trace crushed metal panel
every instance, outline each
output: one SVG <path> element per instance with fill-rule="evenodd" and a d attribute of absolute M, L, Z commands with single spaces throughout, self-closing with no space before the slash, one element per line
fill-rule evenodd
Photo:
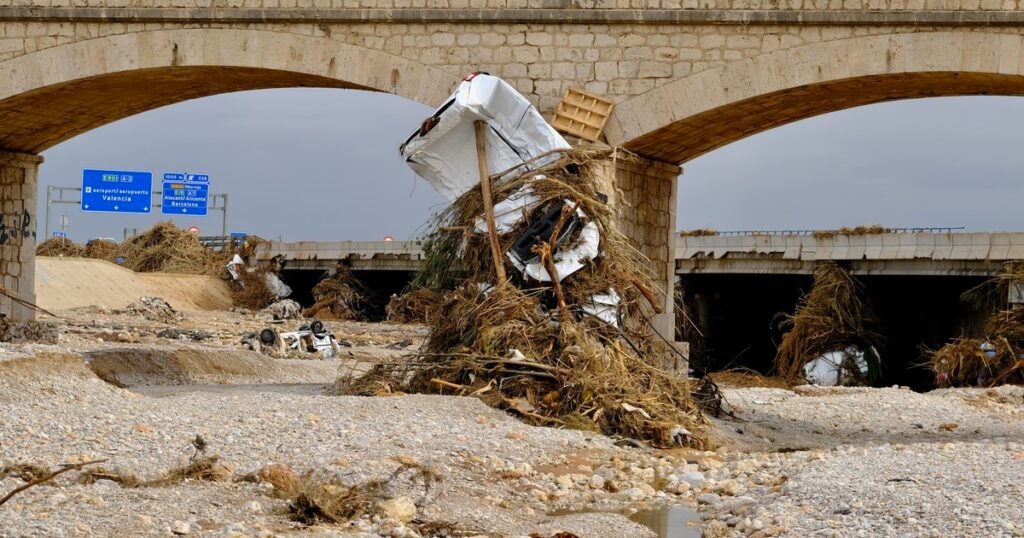
<path fill-rule="evenodd" d="M 555 112 L 552 121 L 552 126 L 560 132 L 595 142 L 602 140 L 603 129 L 610 116 L 614 103 L 609 99 L 574 88 L 568 88 Z"/>
<path fill-rule="evenodd" d="M 486 123 L 485 135 L 488 171 L 491 176 L 521 166 L 525 170 L 533 170 L 556 160 L 559 156 L 551 152 L 570 149 L 569 144 L 543 118 L 534 106 L 505 81 L 487 74 L 473 74 L 463 81 L 449 99 L 430 116 L 400 147 L 400 153 L 410 167 L 444 197 L 453 200 L 480 182 L 476 145 L 475 123 L 478 119 Z"/>

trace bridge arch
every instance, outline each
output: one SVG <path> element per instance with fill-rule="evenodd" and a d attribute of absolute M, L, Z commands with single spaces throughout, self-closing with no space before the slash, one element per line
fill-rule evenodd
<path fill-rule="evenodd" d="M 772 52 L 713 68 L 668 83 L 617 105 L 605 131 L 610 141 L 651 159 L 680 164 L 737 140 L 791 122 L 821 114 L 879 102 L 913 98 L 968 95 L 1024 95 L 1024 36 L 963 31 L 943 31 L 864 36 L 813 44 Z"/>
<path fill-rule="evenodd" d="M 121 118 L 186 100 L 234 91 L 289 87 L 329 87 L 359 89 L 391 93 L 433 106 L 449 94 L 460 77 L 409 59 L 328 38 L 273 31 L 246 29 L 201 28 L 145 31 L 95 38 L 40 50 L 0 62 L 0 151 L 36 154 L 72 137 Z"/>

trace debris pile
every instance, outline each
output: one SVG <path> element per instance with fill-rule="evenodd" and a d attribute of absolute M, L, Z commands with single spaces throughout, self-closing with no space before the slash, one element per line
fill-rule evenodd
<path fill-rule="evenodd" d="M 56 237 L 45 240 L 37 246 L 35 253 L 38 256 L 51 256 L 56 257 L 60 256 L 71 257 L 80 257 L 83 253 L 83 247 L 66 238 Z"/>
<path fill-rule="evenodd" d="M 92 239 L 86 243 L 82 255 L 87 258 L 108 260 L 112 261 L 114 257 L 114 253 L 118 246 L 116 242 L 108 239 Z"/>
<path fill-rule="evenodd" d="M 216 276 L 221 274 L 224 262 L 222 256 L 200 243 L 197 235 L 186 230 L 177 227 L 170 222 L 161 222 L 142 234 L 133 237 L 120 244 L 112 254 L 112 258 L 123 258 L 125 267 L 137 272 L 159 272 L 210 275 Z"/>
<path fill-rule="evenodd" d="M 440 474 L 410 457 L 399 456 L 394 458 L 399 467 L 386 478 L 348 485 L 340 478 L 325 472 L 310 471 L 300 478 L 288 467 L 278 464 L 261 469 L 255 475 L 258 480 L 271 483 L 275 488 L 274 492 L 289 501 L 288 510 L 292 519 L 307 526 L 320 523 L 339 524 L 349 522 L 367 515 L 375 515 L 375 520 L 389 518 L 398 523 L 416 525 L 413 521 L 419 509 L 427 500 L 432 488 L 443 480 Z M 417 503 L 405 496 L 395 496 L 388 491 L 400 480 L 407 486 L 423 487 L 423 494 Z"/>
<path fill-rule="evenodd" d="M 361 318 L 364 307 L 364 298 L 365 291 L 362 285 L 347 267 L 339 267 L 334 275 L 322 279 L 312 288 L 312 293 L 315 303 L 304 311 L 303 315 L 307 317 L 319 316 L 324 317 L 328 312 L 331 318 L 339 320 L 353 320 Z"/>
<path fill-rule="evenodd" d="M 290 295 L 292 290 L 284 284 L 276 273 L 264 268 L 243 268 L 237 274 L 237 278 L 233 273 L 232 299 L 235 306 L 252 310 L 261 310 L 272 306 L 281 299 Z M 275 319 L 295 319 L 301 312 L 301 306 L 297 306 L 298 312 L 294 314 L 287 314 L 291 317 Z"/>
<path fill-rule="evenodd" d="M 307 324 L 301 324 L 295 331 L 281 332 L 271 328 L 265 328 L 258 333 L 248 333 L 242 336 L 242 343 L 255 351 L 279 358 L 289 357 L 298 358 L 307 358 L 305 354 L 313 353 L 324 359 L 337 358 L 340 344 L 333 333 L 329 332 L 322 321 L 314 320 Z"/>
<path fill-rule="evenodd" d="M 57 324 L 50 322 L 43 322 L 31 320 L 27 321 L 14 321 L 0 315 L 0 342 L 9 343 L 32 343 L 57 344 L 59 337 L 59 328 Z"/>
<path fill-rule="evenodd" d="M 144 296 L 126 306 L 125 311 L 130 314 L 141 316 L 148 320 L 166 323 L 172 323 L 184 319 L 183 315 L 175 310 L 167 301 L 159 297 L 152 297 Z"/>
<path fill-rule="evenodd" d="M 438 317 L 415 361 L 377 366 L 351 386 L 386 385 L 416 392 L 444 392 L 473 395 L 535 423 L 599 430 L 608 434 L 648 440 L 658 445 L 703 444 L 699 433 L 705 421 L 692 400 L 687 379 L 656 368 L 671 348 L 656 336 L 647 318 L 654 289 L 647 261 L 616 228 L 615 211 L 600 188 L 596 167 L 612 153 L 570 148 L 523 98 L 494 76 L 474 75 L 463 82 L 453 99 L 425 122 L 402 149 L 413 168 L 453 202 L 437 218 L 425 244 L 426 263 L 416 283 L 444 296 Z M 485 103 L 498 103 L 515 111 L 485 109 Z M 501 123 L 509 118 L 523 119 L 513 126 Z M 490 160 L 494 154 L 502 164 L 496 168 Z M 504 92 L 499 100 L 489 92 Z M 474 152 L 474 128 L 479 151 Z"/>
<path fill-rule="evenodd" d="M 290 299 L 285 299 L 275 302 L 260 311 L 260 318 L 266 321 L 273 321 L 298 319 L 302 317 L 302 306 L 297 302 Z"/>
<path fill-rule="evenodd" d="M 104 467 L 94 467 L 80 474 L 76 480 L 78 484 L 89 485 L 101 480 L 108 480 L 114 482 L 123 488 L 136 488 L 169 487 L 187 481 L 227 482 L 233 479 L 234 467 L 230 465 L 222 463 L 217 455 L 206 455 L 200 454 L 186 465 L 170 469 L 151 479 L 144 479 L 131 472 L 119 469 Z"/>
<path fill-rule="evenodd" d="M 1011 262 L 995 281 L 987 283 L 965 294 L 966 298 L 993 309 L 984 327 L 984 338 L 961 337 L 931 353 L 928 365 L 935 375 L 935 385 L 942 387 L 978 386 L 989 387 L 1005 384 L 1024 384 L 1024 306 L 1020 301 L 1024 285 L 1024 264 Z"/>
<path fill-rule="evenodd" d="M 882 225 L 861 225 L 853 227 L 845 227 L 835 230 L 824 230 L 814 231 L 813 236 L 817 239 L 826 239 L 838 236 L 853 236 L 870 235 L 891 233 L 892 229 L 881 226 Z"/>
<path fill-rule="evenodd" d="M 795 314 L 787 322 L 791 329 L 784 335 L 776 354 L 775 365 L 777 374 L 794 384 L 806 381 L 820 384 L 869 385 L 878 379 L 880 364 L 875 344 L 880 337 L 866 327 L 860 286 L 847 271 L 834 262 L 823 262 L 816 266 L 812 290 L 801 299 Z"/>
<path fill-rule="evenodd" d="M 442 314 L 440 309 L 443 299 L 440 293 L 426 289 L 419 289 L 398 295 L 391 296 L 386 309 L 386 321 L 397 323 L 414 323 L 431 324 Z"/>
<path fill-rule="evenodd" d="M 697 228 L 699 229 L 685 230 L 681 231 L 680 234 L 681 237 L 696 237 L 713 236 L 718 235 L 718 231 L 713 229 L 707 228 Z"/>

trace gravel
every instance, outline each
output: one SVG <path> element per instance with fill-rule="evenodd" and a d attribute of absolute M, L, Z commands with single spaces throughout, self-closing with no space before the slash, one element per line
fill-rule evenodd
<path fill-rule="evenodd" d="M 648 531 L 619 515 L 555 518 L 524 505 L 515 482 L 501 478 L 500 472 L 525 468 L 524 477 L 534 473 L 530 467 L 563 462 L 565 454 L 586 453 L 588 458 L 606 458 L 622 453 L 608 438 L 583 433 L 528 426 L 471 398 L 416 395 L 379 398 L 349 397 L 254 392 L 218 393 L 191 390 L 151 399 L 107 384 L 95 377 L 77 356 L 0 362 L 0 404 L 6 411 L 0 427 L 0 446 L 5 460 L 49 465 L 98 458 L 110 459 L 107 465 L 148 477 L 186 463 L 194 451 L 190 442 L 198 433 L 208 442 L 208 450 L 242 474 L 279 461 L 301 472 L 312 469 L 335 474 L 350 484 L 389 476 L 399 465 L 391 458 L 409 456 L 435 469 L 445 478 L 440 490 L 424 508 L 423 517 L 454 522 L 465 527 L 514 536 L 531 532 L 536 528 L 564 527 L 582 535 L 599 536 L 608 528 L 629 536 L 644 536 Z M 119 489 L 100 485 L 81 486 L 62 479 L 57 488 L 37 487 L 23 493 L 5 507 L 1 536 L 107 535 L 123 532 L 165 536 L 183 521 L 191 534 L 221 536 L 237 524 L 255 533 L 296 530 L 278 513 L 284 505 L 252 483 L 188 484 L 167 488 Z M 422 495 L 419 486 L 398 484 L 394 495 Z M 11 477 L 0 481 L 0 490 L 9 490 L 21 482 Z M 255 501 L 265 508 L 260 513 L 242 508 Z M 334 527 L 326 535 L 345 535 Z M 359 528 L 344 531 L 361 535 Z M 139 516 L 149 518 L 140 527 Z"/>
<path fill-rule="evenodd" d="M 793 390 L 760 388 L 724 389 L 733 416 L 714 420 L 715 451 L 649 451 L 615 447 L 611 439 L 591 433 L 531 427 L 472 398 L 414 395 L 369 398 L 322 395 L 321 390 L 348 361 L 277 361 L 250 376 L 244 356 L 224 352 L 238 349 L 237 332 L 259 328 L 259 323 L 237 312 L 193 316 L 177 324 L 184 330 L 209 330 L 215 337 L 203 343 L 157 337 L 166 326 L 113 313 L 70 313 L 58 345 L 0 344 L 0 461 L 50 465 L 96 458 L 108 458 L 106 465 L 149 477 L 188 462 L 197 433 L 238 477 L 274 463 L 337 477 L 347 484 L 388 477 L 399 465 L 395 458 L 411 458 L 437 471 L 445 480 L 425 495 L 422 485 L 396 479 L 388 488 L 389 497 L 421 500 L 418 517 L 494 536 L 550 536 L 564 530 L 582 537 L 654 537 L 654 533 L 620 515 L 635 510 L 669 513 L 664 507 L 679 505 L 702 512 L 704 536 L 1024 536 L 1024 388 L 949 389 L 920 394 L 901 388 L 869 389 L 798 387 Z M 0 508 L 0 536 L 416 536 L 401 521 L 365 517 L 349 525 L 301 527 L 286 517 L 286 501 L 274 495 L 270 484 L 245 482 L 188 482 L 168 487 L 125 489 L 104 480 L 91 485 L 76 485 L 72 471 L 51 485 L 31 488 Z M 350 350 L 376 360 L 387 344 L 409 337 L 422 342 L 423 329 L 409 326 L 339 323 L 331 329 L 357 345 Z M 143 385 L 129 391 L 100 381 L 78 354 L 117 347 L 148 351 L 127 362 Z M 11 476 L 0 479 L 0 492 L 9 491 L 23 482 Z M 152 372 L 135 359 L 173 353 L 175 361 L 145 359 Z M 229 371 L 217 371 L 229 355 L 236 361 Z M 132 342 L 109 342 L 124 332 Z M 203 376 L 188 369 L 202 365 Z"/>
<path fill-rule="evenodd" d="M 1018 442 L 951 443 L 845 447 L 827 452 L 822 459 L 804 466 L 801 472 L 786 484 L 779 496 L 766 505 L 769 520 L 794 536 L 976 536 L 981 537 L 1024 536 L 1024 511 L 1020 508 L 1024 493 L 1024 452 Z"/>

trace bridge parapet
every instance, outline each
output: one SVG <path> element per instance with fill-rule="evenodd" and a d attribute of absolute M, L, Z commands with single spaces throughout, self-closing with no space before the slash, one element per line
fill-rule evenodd
<path fill-rule="evenodd" d="M 1024 233 L 1009 232 L 989 233 L 936 233 L 907 232 L 856 235 L 827 233 L 811 234 L 765 234 L 686 236 L 676 238 L 676 273 L 716 272 L 729 273 L 806 273 L 812 271 L 815 262 L 826 260 L 853 262 L 854 272 L 886 274 L 994 274 L 999 272 L 1006 261 L 1024 260 Z"/>
<path fill-rule="evenodd" d="M 340 264 L 347 265 L 356 270 L 386 270 L 413 271 L 419 269 L 423 260 L 423 252 L 419 242 L 415 241 L 350 241 L 330 242 L 308 241 L 290 242 L 273 241 L 260 244 L 255 251 L 254 256 L 256 264 L 267 264 L 276 256 L 281 255 L 287 268 L 296 269 L 319 269 L 328 270 Z"/>

